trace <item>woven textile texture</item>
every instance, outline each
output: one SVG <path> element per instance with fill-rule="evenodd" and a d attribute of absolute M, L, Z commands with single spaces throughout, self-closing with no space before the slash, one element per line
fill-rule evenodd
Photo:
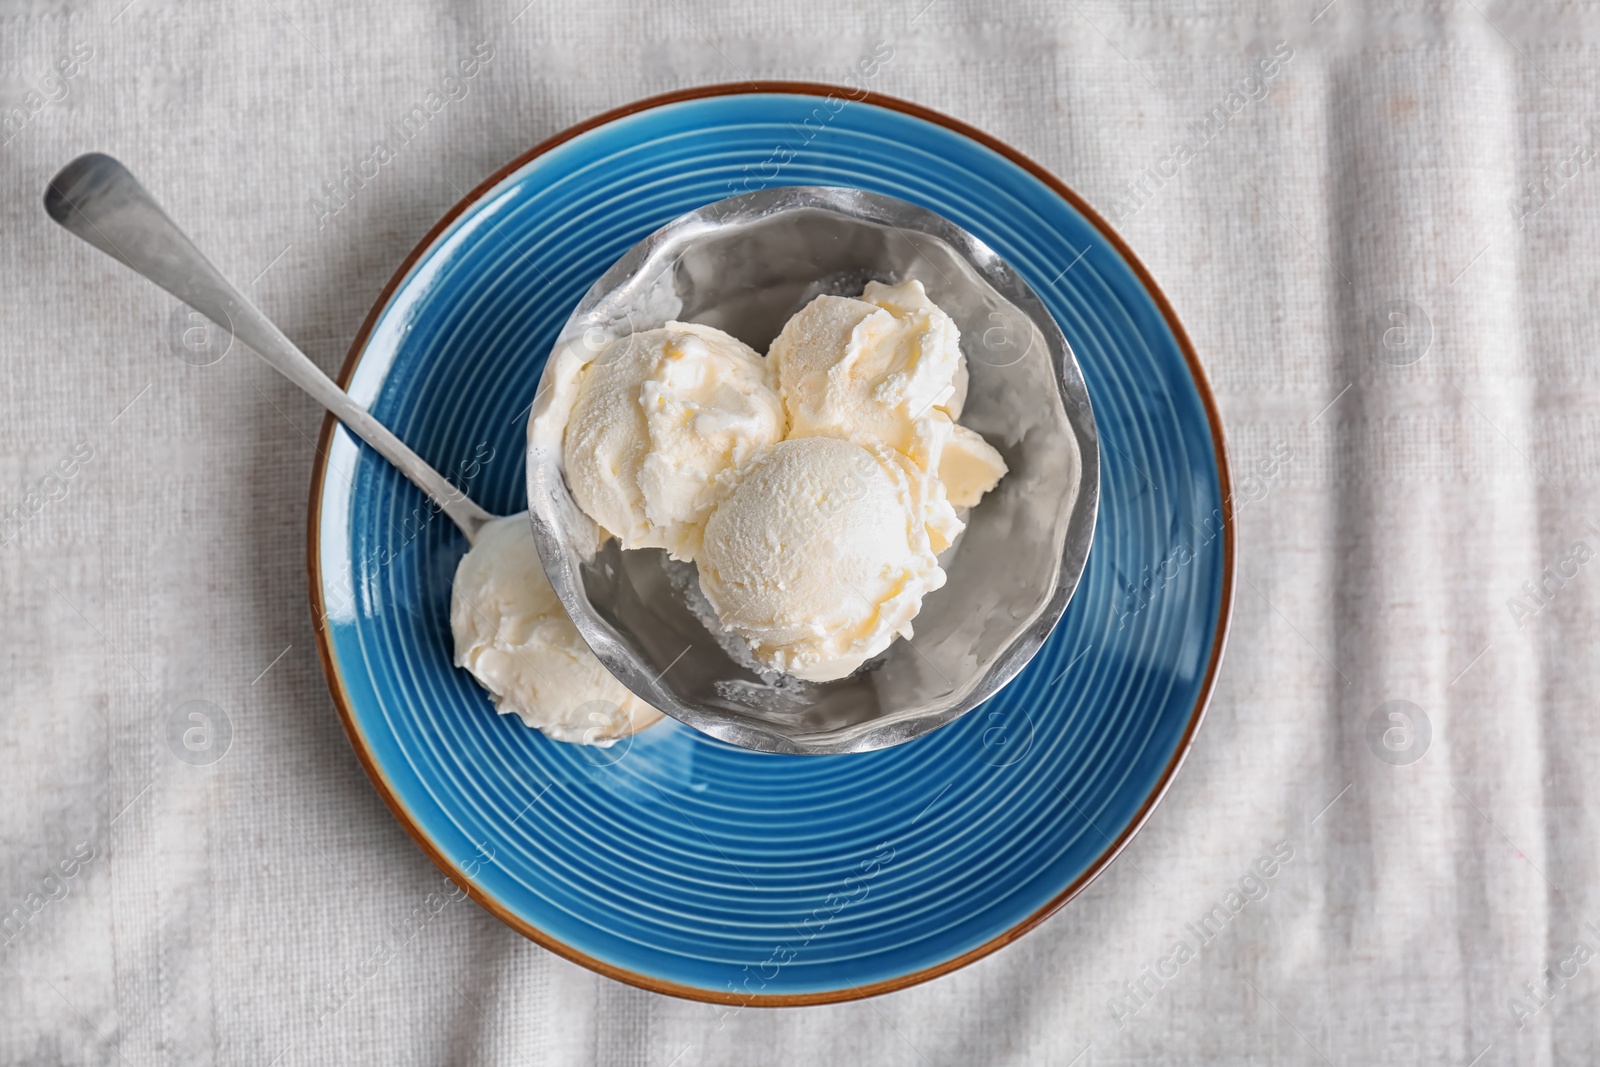
<path fill-rule="evenodd" d="M 208 4 L 190 0 L 22 1 L 0 13 L 0 526 L 0 724 L 0 910 L 28 916 L 0 937 L 0 1063 L 709 1065 L 1582 1064 L 1600 1061 L 1600 404 L 1600 165 L 1600 21 L 1572 6 L 1305 0 L 1278 5 L 900 0 L 886 4 L 524 1 Z M 1019 942 L 952 976 L 875 1000 L 814 1009 L 732 1011 L 660 997 L 603 979 L 529 943 L 467 900 L 450 903 L 392 955 L 385 947 L 444 878 L 390 817 L 345 741 L 317 660 L 305 587 L 305 507 L 320 410 L 246 351 L 198 366 L 177 303 L 48 222 L 40 198 L 55 170 L 84 150 L 115 154 L 316 362 L 333 372 L 388 276 L 436 218 L 487 175 L 543 138 L 613 106 L 682 87 L 763 77 L 843 82 L 881 42 L 893 52 L 870 86 L 975 124 L 1048 167 L 1110 218 L 1164 287 L 1205 363 L 1226 423 L 1239 491 L 1240 568 L 1233 631 L 1211 711 L 1176 785 L 1125 854 L 1075 902 Z M 485 41 L 493 55 L 375 178 L 335 211 L 322 192 L 400 114 Z M 188 703 L 203 700 L 230 741 L 220 761 L 182 762 Z M 1246 901 L 1192 959 L 1173 946 L 1230 893 Z M 324 991 L 359 971 L 357 993 L 330 1013 Z"/>

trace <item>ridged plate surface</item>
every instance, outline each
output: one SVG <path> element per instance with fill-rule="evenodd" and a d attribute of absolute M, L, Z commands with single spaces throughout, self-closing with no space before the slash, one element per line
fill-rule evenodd
<path fill-rule="evenodd" d="M 725 196 L 770 184 L 852 186 L 907 199 L 943 214 L 987 242 L 1027 279 L 1059 322 L 1085 372 L 1103 443 L 1100 518 L 1085 577 L 1059 625 L 1033 663 L 994 699 L 934 734 L 882 752 L 821 758 L 767 756 L 734 749 L 669 721 L 610 751 L 559 745 L 493 711 L 483 691 L 451 664 L 450 581 L 465 540 L 410 484 L 341 428 L 327 426 L 312 496 L 311 592 L 330 683 L 353 742 L 391 808 L 434 859 L 507 922 L 559 952 L 622 980 L 686 996 L 759 1004 L 851 999 L 939 974 L 999 946 L 1037 922 L 1096 875 L 1149 813 L 1186 750 L 1210 692 L 1231 601 L 1232 541 L 1221 436 L 1204 382 L 1171 311 L 1115 237 L 1053 180 L 974 131 L 895 100 L 827 101 L 825 87 L 732 87 L 638 105 L 544 146 L 455 211 L 397 277 L 350 355 L 346 385 L 403 439 L 496 514 L 522 510 L 524 417 L 555 334 L 587 287 L 629 246 L 678 215 Z"/>

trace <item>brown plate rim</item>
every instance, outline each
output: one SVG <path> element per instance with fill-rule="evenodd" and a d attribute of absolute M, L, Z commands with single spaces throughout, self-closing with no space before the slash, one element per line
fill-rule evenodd
<path fill-rule="evenodd" d="M 441 853 L 415 823 L 373 757 L 354 718 L 349 698 L 325 629 L 318 538 L 328 451 L 337 419 L 325 416 L 317 444 L 308 511 L 307 562 L 312 617 L 319 655 L 338 714 L 357 757 L 390 811 L 423 852 L 476 902 L 520 934 L 564 958 L 610 978 L 657 993 L 703 1002 L 754 1007 L 794 1007 L 844 1002 L 894 992 L 953 972 L 1006 946 L 1033 929 L 1088 887 L 1114 860 L 1146 822 L 1171 785 L 1190 750 L 1211 698 L 1231 623 L 1235 582 L 1236 535 L 1226 442 L 1215 397 L 1189 337 L 1165 295 L 1141 261 L 1097 211 L 1044 167 L 992 136 L 951 117 L 909 101 L 864 90 L 820 83 L 789 81 L 754 81 L 706 85 L 645 98 L 599 114 L 543 141 L 497 170 L 452 207 L 428 232 L 401 263 L 369 311 L 348 352 L 338 376 L 340 387 L 348 386 L 378 318 L 409 271 L 446 228 L 499 183 L 537 157 L 582 134 L 627 116 L 684 101 L 728 95 L 773 94 L 842 98 L 896 111 L 945 127 L 988 148 L 1026 170 L 1081 213 L 1120 254 L 1155 301 L 1181 349 L 1205 409 L 1216 453 L 1223 514 L 1223 585 L 1212 652 L 1196 703 L 1182 738 L 1156 785 L 1126 828 L 1086 870 L 1046 904 L 1003 933 L 977 947 L 934 966 L 869 985 L 804 994 L 744 996 L 664 981 L 611 965 L 556 940 L 501 905 Z"/>

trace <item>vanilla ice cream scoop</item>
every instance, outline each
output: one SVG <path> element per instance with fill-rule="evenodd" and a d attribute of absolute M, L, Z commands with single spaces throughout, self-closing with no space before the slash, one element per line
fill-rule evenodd
<path fill-rule="evenodd" d="M 606 746 L 655 722 L 663 716 L 617 681 L 589 649 L 549 584 L 535 546 L 527 513 L 489 520 L 457 568 L 450 613 L 456 665 L 467 669 L 488 691 L 501 714 L 517 714 L 525 724 L 558 741 Z"/>
<path fill-rule="evenodd" d="M 869 281 L 860 298 L 819 296 L 794 315 L 771 345 L 769 357 L 790 424 L 789 437 L 827 435 L 881 443 L 910 457 L 925 474 L 926 519 L 935 552 L 948 546 L 965 526 L 955 510 L 973 507 L 1007 472 L 1003 458 L 980 435 L 956 423 L 965 402 L 969 380 L 956 323 L 930 300 L 921 282 L 913 279 L 894 286 Z"/>
<path fill-rule="evenodd" d="M 958 329 L 949 316 L 929 301 L 920 281 L 912 280 L 895 287 L 869 282 L 860 299 L 820 295 L 793 316 L 770 346 L 769 355 L 789 420 L 791 436 L 827 435 L 877 440 L 926 464 L 928 457 L 916 455 L 916 421 L 957 396 L 957 374 L 964 376 Z"/>
<path fill-rule="evenodd" d="M 742 467 L 756 452 L 784 436 L 785 420 L 782 404 L 770 383 L 766 361 L 748 346 L 720 330 L 700 324 L 669 322 L 666 326 L 615 340 L 589 363 L 571 363 L 559 371 L 570 379 L 564 390 L 571 409 L 555 416 L 565 428 L 563 448 L 568 486 L 580 508 L 628 549 L 658 547 L 680 560 L 694 560 L 704 524 L 725 475 Z"/>
<path fill-rule="evenodd" d="M 759 663 L 812 682 L 846 677 L 899 636 L 909 637 L 924 596 L 946 582 L 922 519 L 926 484 L 907 457 L 883 446 L 822 436 L 787 439 L 760 453 L 708 519 L 698 564 L 701 587 L 724 626 L 743 639 Z"/>

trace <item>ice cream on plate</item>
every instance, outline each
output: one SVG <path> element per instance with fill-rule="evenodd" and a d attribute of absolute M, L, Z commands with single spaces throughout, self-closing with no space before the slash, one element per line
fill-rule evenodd
<path fill-rule="evenodd" d="M 663 716 L 617 681 L 589 649 L 549 584 L 534 544 L 529 517 L 526 513 L 495 519 L 483 527 L 456 572 L 450 615 L 458 665 L 467 669 L 483 685 L 501 714 L 517 714 L 527 726 L 539 729 L 554 740 L 606 746 L 655 722 Z"/>

